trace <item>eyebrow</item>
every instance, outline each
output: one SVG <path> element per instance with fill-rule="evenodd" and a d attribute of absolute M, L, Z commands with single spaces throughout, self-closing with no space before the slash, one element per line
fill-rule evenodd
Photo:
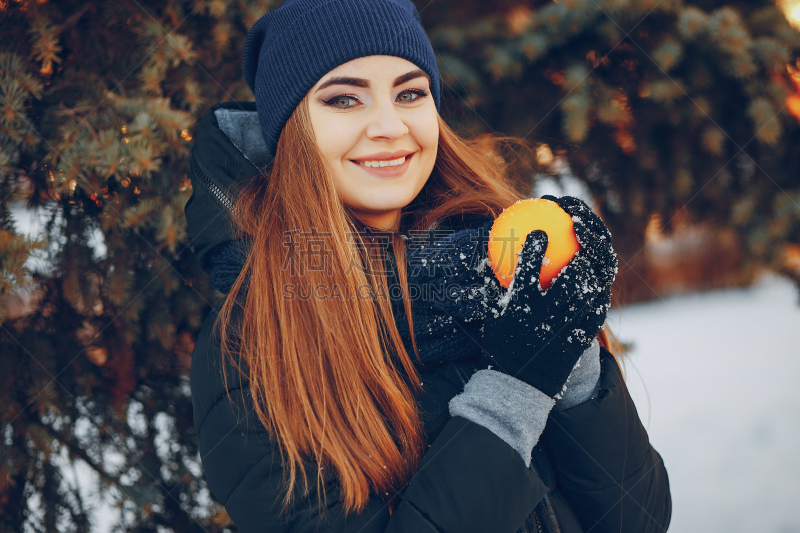
<path fill-rule="evenodd" d="M 370 87 L 369 81 L 363 78 L 349 77 L 333 77 L 321 85 L 316 92 L 317 92 L 333 85 L 345 85 L 366 88 Z M 417 69 L 397 77 L 394 81 L 392 87 L 396 87 L 411 80 L 421 77 L 429 78 L 427 74 L 421 69 Z"/>

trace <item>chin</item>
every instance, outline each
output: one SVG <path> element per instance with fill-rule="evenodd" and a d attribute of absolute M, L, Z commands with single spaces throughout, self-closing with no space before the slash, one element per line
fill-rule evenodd
<path fill-rule="evenodd" d="M 401 187 L 394 187 L 382 188 L 369 194 L 359 194 L 354 200 L 353 205 L 366 212 L 382 212 L 401 209 L 408 205 L 417 196 L 418 192 L 416 187 L 403 186 Z"/>

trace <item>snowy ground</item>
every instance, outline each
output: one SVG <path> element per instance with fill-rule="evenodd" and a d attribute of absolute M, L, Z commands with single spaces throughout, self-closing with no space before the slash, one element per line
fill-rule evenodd
<path fill-rule="evenodd" d="M 636 344 L 623 365 L 627 383 L 653 445 L 663 457 L 669 475 L 674 509 L 669 533 L 755 532 L 783 533 L 800 532 L 800 307 L 796 289 L 787 281 L 768 277 L 752 288 L 682 296 L 646 304 L 632 305 L 615 311 L 608 322 L 619 339 Z"/>

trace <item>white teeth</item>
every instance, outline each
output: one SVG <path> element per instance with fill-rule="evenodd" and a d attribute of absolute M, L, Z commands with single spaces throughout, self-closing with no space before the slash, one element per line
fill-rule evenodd
<path fill-rule="evenodd" d="M 357 164 L 368 167 L 385 167 L 401 165 L 405 162 L 407 155 L 402 157 L 394 160 L 385 161 L 361 161 Z"/>

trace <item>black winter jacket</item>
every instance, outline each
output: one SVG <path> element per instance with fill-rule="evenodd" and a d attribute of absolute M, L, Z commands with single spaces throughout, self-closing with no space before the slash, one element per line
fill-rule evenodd
<path fill-rule="evenodd" d="M 243 532 L 380 532 L 485 533 L 546 532 L 576 533 L 627 532 L 666 532 L 672 511 L 667 474 L 659 454 L 652 448 L 613 356 L 604 349 L 601 353 L 601 377 L 597 393 L 583 404 L 550 414 L 544 433 L 533 451 L 531 466 L 526 467 L 518 452 L 486 428 L 465 419 L 449 416 L 448 401 L 461 391 L 476 368 L 477 360 L 419 365 L 424 391 L 417 400 L 428 441 L 428 449 L 391 517 L 383 498 L 373 494 L 364 512 L 345 516 L 339 501 L 339 486 L 331 476 L 326 485 L 327 507 L 321 515 L 317 507 L 319 495 L 313 490 L 286 515 L 279 514 L 283 487 L 280 453 L 254 412 L 246 381 L 228 366 L 230 398 L 225 392 L 219 343 L 211 332 L 216 307 L 206 320 L 194 348 L 191 373 L 194 425 L 199 441 L 202 462 L 210 490 Z M 237 180 L 254 175 L 265 156 L 253 102 L 214 105 L 203 118 L 198 129 L 191 159 L 193 194 L 186 206 L 188 228 L 198 259 L 205 268 L 209 251 L 232 238 L 228 221 Z"/>

